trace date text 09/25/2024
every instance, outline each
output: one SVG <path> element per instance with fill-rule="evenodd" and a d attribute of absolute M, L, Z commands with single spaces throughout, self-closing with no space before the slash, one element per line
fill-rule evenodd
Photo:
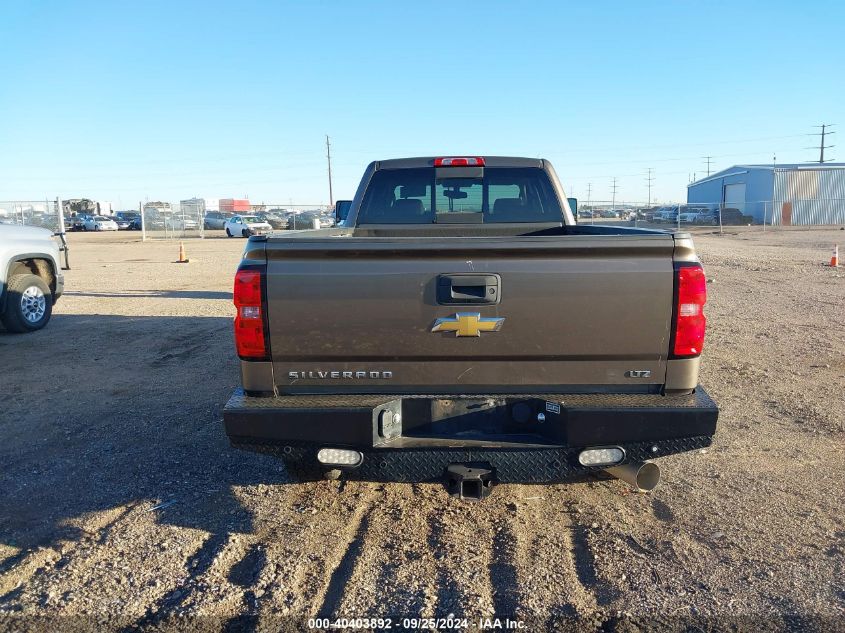
<path fill-rule="evenodd" d="M 404 618 L 400 619 L 388 618 L 312 618 L 308 620 L 308 628 L 316 630 L 352 630 L 361 629 L 366 630 L 375 629 L 382 630 L 395 628 L 399 630 L 466 630 L 473 624 L 477 630 L 523 630 L 526 626 L 524 622 L 520 620 L 505 618 L 479 618 L 475 621 L 465 618 L 447 617 L 443 618 Z"/>

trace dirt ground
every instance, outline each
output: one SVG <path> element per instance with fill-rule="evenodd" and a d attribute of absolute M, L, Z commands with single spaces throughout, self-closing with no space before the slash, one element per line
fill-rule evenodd
<path fill-rule="evenodd" d="M 47 329 L 28 335 L 0 335 L 0 628 L 113 629 L 304 630 L 313 617 L 387 618 L 401 630 L 409 617 L 467 617 L 469 628 L 479 628 L 479 618 L 520 618 L 526 631 L 578 626 L 584 630 L 843 630 L 845 617 L 845 269 L 824 267 L 834 242 L 845 246 L 845 232 L 829 229 L 762 232 L 759 227 L 717 235 L 702 229 L 694 237 L 709 277 L 708 330 L 701 381 L 721 407 L 719 430 L 712 448 L 661 459 L 664 481 L 652 494 L 635 494 L 622 482 L 607 478 L 553 486 L 499 485 L 484 503 L 462 503 L 449 497 L 441 484 L 294 483 L 274 458 L 230 449 L 222 429 L 222 407 L 239 381 L 231 334 L 231 281 L 244 241 L 219 239 L 186 242 L 190 265 L 176 265 L 177 246 L 170 242 L 140 243 L 137 234 L 74 234 L 66 290 Z"/>

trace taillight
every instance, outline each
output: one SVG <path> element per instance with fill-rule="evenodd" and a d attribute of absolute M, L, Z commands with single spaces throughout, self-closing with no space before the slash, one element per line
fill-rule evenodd
<path fill-rule="evenodd" d="M 266 338 L 264 307 L 262 301 L 262 271 L 254 269 L 243 269 L 237 271 L 234 284 L 233 300 L 237 311 L 234 321 L 234 329 L 237 352 L 240 358 L 250 360 L 268 360 L 268 349 Z"/>
<path fill-rule="evenodd" d="M 706 320 L 703 310 L 706 300 L 706 279 L 702 266 L 698 264 L 680 264 L 675 268 L 676 281 L 676 304 L 674 310 L 674 328 L 672 352 L 672 356 L 676 358 L 685 357 L 694 357 L 701 354 L 704 341 Z"/>
<path fill-rule="evenodd" d="M 484 166 L 485 162 L 483 157 L 442 157 L 434 159 L 434 167 L 477 166 Z"/>

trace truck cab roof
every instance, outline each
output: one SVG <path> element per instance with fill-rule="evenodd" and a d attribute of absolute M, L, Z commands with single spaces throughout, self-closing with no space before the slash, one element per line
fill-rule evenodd
<path fill-rule="evenodd" d="M 543 168 L 547 161 L 537 158 L 490 156 L 464 155 L 459 156 L 463 157 L 482 158 L 484 167 L 526 167 Z M 438 157 L 418 157 L 402 158 L 374 161 L 371 165 L 378 169 L 399 169 L 410 168 L 431 167 L 435 167 L 435 161 L 439 158 L 453 158 L 451 157 L 440 156 Z"/>

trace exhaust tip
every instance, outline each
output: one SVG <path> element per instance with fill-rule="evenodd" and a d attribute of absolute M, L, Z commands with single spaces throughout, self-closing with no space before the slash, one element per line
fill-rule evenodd
<path fill-rule="evenodd" d="M 641 492 L 650 492 L 659 484 L 661 476 L 660 468 L 657 464 L 650 462 L 633 462 L 606 469 L 609 474 L 628 483 Z"/>
<path fill-rule="evenodd" d="M 642 463 L 637 473 L 636 480 L 636 485 L 639 490 L 646 491 L 651 491 L 660 483 L 661 473 L 659 466 L 657 464 L 650 462 Z"/>

